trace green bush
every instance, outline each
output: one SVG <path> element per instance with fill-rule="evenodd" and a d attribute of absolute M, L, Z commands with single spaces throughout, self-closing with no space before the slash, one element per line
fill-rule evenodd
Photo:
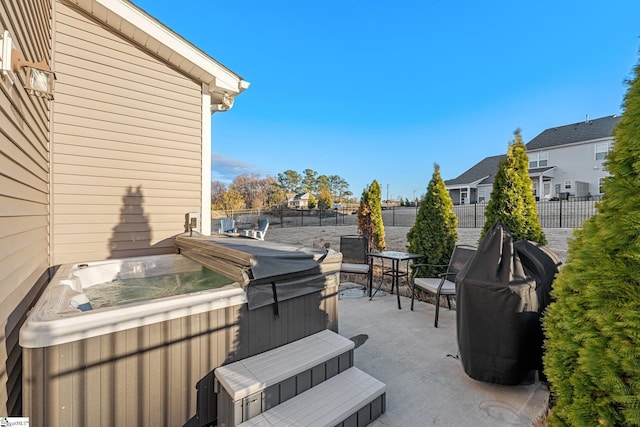
<path fill-rule="evenodd" d="M 382 218 L 381 199 L 381 190 L 378 182 L 374 180 L 369 187 L 364 189 L 362 195 L 357 214 L 358 232 L 362 235 L 368 238 L 369 244 L 370 251 L 382 251 L 386 249 L 385 235 L 384 226 Z"/>
<path fill-rule="evenodd" d="M 424 263 L 444 265 L 448 263 L 457 240 L 457 217 L 453 210 L 453 204 L 444 182 L 441 177 L 437 163 L 434 167 L 432 178 L 427 187 L 427 192 L 421 201 L 414 225 L 407 234 L 408 252 L 424 255 Z M 430 277 L 436 276 L 439 271 L 435 268 L 424 268 L 420 271 Z"/>
<path fill-rule="evenodd" d="M 521 240 L 529 240 L 546 245 L 546 238 L 540 224 L 532 188 L 532 184 L 528 171 L 528 158 L 525 145 L 522 140 L 518 129 L 515 133 L 515 140 L 509 145 L 506 157 L 500 164 L 494 180 L 491 196 L 486 208 L 486 221 L 481 232 L 480 242 L 488 230 L 495 224 L 500 221 L 507 226 L 513 235 L 514 241 Z"/>
<path fill-rule="evenodd" d="M 569 247 L 568 260 L 554 282 L 552 301 L 543 318 L 546 352 L 543 360 L 554 403 L 549 421 L 551 425 L 593 426 L 597 425 L 618 426 L 640 426 L 640 92 L 640 65 L 635 68 L 635 79 L 630 83 L 624 102 L 624 113 L 615 130 L 615 144 L 604 165 L 612 175 L 605 180 L 603 198 L 598 207 L 598 213 L 583 224 L 583 228 L 575 233 Z"/>

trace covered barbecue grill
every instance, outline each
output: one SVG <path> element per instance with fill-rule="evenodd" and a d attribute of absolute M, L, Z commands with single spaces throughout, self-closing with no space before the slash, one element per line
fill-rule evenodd
<path fill-rule="evenodd" d="M 474 256 L 456 278 L 457 290 L 457 330 L 460 355 L 465 372 L 472 378 L 487 382 L 512 385 L 519 384 L 532 369 L 542 369 L 542 354 L 543 336 L 541 322 L 541 314 L 550 301 L 551 286 L 560 263 L 556 255 L 544 246 L 528 241 L 514 242 L 511 232 L 505 225 L 499 222 L 488 231 Z"/>

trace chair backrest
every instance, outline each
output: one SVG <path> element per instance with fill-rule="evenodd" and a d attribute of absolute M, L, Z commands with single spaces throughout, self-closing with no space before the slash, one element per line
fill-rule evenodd
<path fill-rule="evenodd" d="M 343 256 L 343 263 L 364 264 L 368 264 L 367 254 L 368 248 L 368 240 L 365 236 L 357 235 L 344 235 L 340 237 L 340 251 Z"/>
<path fill-rule="evenodd" d="M 447 272 L 456 274 L 462 270 L 465 265 L 472 257 L 476 253 L 476 248 L 471 246 L 465 245 L 456 245 L 450 259 L 448 267 Z"/>
<path fill-rule="evenodd" d="M 269 225 L 269 220 L 265 218 L 259 220 L 258 227 L 257 231 L 262 231 L 260 232 L 266 233 L 267 230 Z"/>
<path fill-rule="evenodd" d="M 222 218 L 220 221 L 220 231 L 224 233 L 225 232 L 233 232 L 235 227 L 235 220 L 232 218 Z"/>

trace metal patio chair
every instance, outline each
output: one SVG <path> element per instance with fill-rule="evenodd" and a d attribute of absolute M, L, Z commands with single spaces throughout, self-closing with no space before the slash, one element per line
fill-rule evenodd
<path fill-rule="evenodd" d="M 368 240 L 365 236 L 357 235 L 344 235 L 340 237 L 340 251 L 343 256 L 340 272 L 342 273 L 357 274 L 365 275 L 367 278 L 367 286 L 370 284 L 371 270 L 368 258 Z"/>
<path fill-rule="evenodd" d="M 451 309 L 451 296 L 455 297 L 456 293 L 455 277 L 462 269 L 469 259 L 474 255 L 476 248 L 471 246 L 463 245 L 458 245 L 454 249 L 448 265 L 418 264 L 414 264 L 414 269 L 410 283 L 411 289 L 411 311 L 414 307 L 415 290 L 417 288 L 435 296 L 435 314 L 434 327 L 438 326 L 440 299 L 441 296 L 446 296 L 449 310 Z M 419 277 L 421 267 L 427 267 L 425 266 L 447 268 L 446 272 L 439 274 L 438 277 Z"/>

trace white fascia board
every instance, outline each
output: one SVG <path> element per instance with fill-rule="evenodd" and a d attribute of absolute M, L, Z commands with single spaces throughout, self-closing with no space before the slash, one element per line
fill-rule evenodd
<path fill-rule="evenodd" d="M 184 58 L 195 66 L 201 69 L 215 77 L 214 81 L 203 82 L 208 84 L 211 91 L 220 90 L 237 94 L 248 87 L 248 83 L 239 76 L 231 71 L 160 23 L 151 17 L 138 7 L 125 0 L 91 0 L 91 2 L 104 7 L 114 14 L 133 25 L 141 31 Z M 82 7 L 83 0 L 70 0 Z M 213 82 L 215 86 L 211 87 Z"/>

